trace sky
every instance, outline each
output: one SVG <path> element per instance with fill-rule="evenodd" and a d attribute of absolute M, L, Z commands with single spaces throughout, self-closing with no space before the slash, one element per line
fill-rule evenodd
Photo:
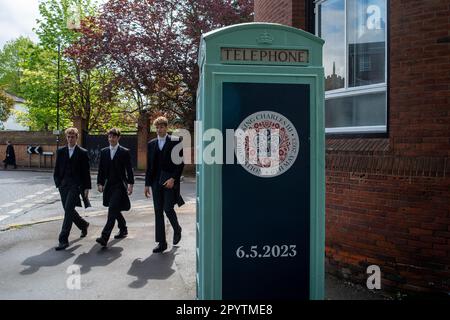
<path fill-rule="evenodd" d="M 38 6 L 39 6 L 39 0 L 0 0 L 0 50 L 7 41 L 16 39 L 20 36 L 26 36 L 35 42 L 39 41 L 37 35 L 32 31 L 36 26 L 36 19 L 40 18 Z M 107 2 L 106 0 L 94 0 L 94 2 L 101 3 Z"/>
<path fill-rule="evenodd" d="M 322 4 L 322 35 L 319 35 L 325 40 L 324 51 L 324 60 L 325 76 L 331 75 L 333 68 L 333 62 L 335 62 L 336 68 L 336 74 L 342 77 L 346 78 L 345 61 L 345 49 L 346 45 L 345 40 L 345 6 L 343 0 L 331 0 Z M 360 43 L 384 41 L 385 35 L 384 25 L 380 23 L 381 30 L 369 30 L 367 26 L 371 26 L 372 19 L 369 17 L 374 17 L 373 5 L 379 8 L 381 21 L 386 21 L 386 0 L 357 0 L 347 2 L 347 7 L 349 26 L 356 29 L 349 28 L 347 31 L 348 43 Z"/>
<path fill-rule="evenodd" d="M 23 36 L 27 36 L 36 43 L 38 39 L 36 35 L 32 30 L 36 25 L 36 19 L 40 17 L 38 8 L 39 0 L 0 0 L 0 48 L 2 48 L 7 41 L 15 39 L 22 35 Z"/>

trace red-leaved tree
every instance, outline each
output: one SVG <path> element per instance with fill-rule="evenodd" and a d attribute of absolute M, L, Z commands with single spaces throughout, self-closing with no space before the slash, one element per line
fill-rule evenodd
<path fill-rule="evenodd" d="M 90 17 L 83 22 L 81 32 L 82 36 L 68 51 L 85 69 L 100 65 L 107 66 L 113 72 L 122 89 L 128 92 L 134 101 L 136 107 L 135 112 L 157 114 L 163 113 L 171 118 L 182 122 L 184 126 L 192 129 L 195 116 L 195 100 L 198 80 L 197 57 L 201 34 L 220 27 L 253 20 L 253 0 L 108 0 L 97 17 Z"/>

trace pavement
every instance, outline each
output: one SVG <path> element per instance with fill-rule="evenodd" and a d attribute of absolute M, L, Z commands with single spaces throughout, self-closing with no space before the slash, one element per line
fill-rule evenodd
<path fill-rule="evenodd" d="M 179 221 L 183 228 L 182 241 L 176 246 L 170 246 L 164 254 L 153 254 L 154 240 L 154 219 L 149 204 L 133 209 L 125 215 L 129 230 L 129 237 L 119 240 L 111 239 L 107 248 L 103 248 L 94 241 L 100 235 L 106 219 L 106 213 L 84 214 L 90 224 L 88 237 L 79 239 L 79 230 L 73 226 L 70 239 L 70 247 L 65 251 L 55 252 L 54 248 L 61 225 L 60 219 L 16 227 L 0 233 L 0 258 L 1 264 L 0 299 L 63 299 L 86 299 L 90 300 L 105 299 L 155 299 L 186 300 L 195 299 L 195 204 L 189 203 L 177 210 Z M 167 224 L 168 243 L 172 238 L 172 228 Z"/>
<path fill-rule="evenodd" d="M 195 224 L 196 218 L 194 197 L 189 196 L 186 205 L 176 209 L 183 230 L 181 242 L 176 246 L 170 245 L 173 233 L 170 224 L 166 220 L 166 233 L 170 248 L 162 254 L 153 254 L 154 240 L 154 214 L 152 201 L 142 200 L 132 202 L 132 209 L 125 214 L 129 231 L 129 237 L 119 240 L 111 239 L 107 248 L 103 248 L 94 241 L 100 234 L 106 220 L 107 209 L 99 206 L 94 210 L 78 210 L 90 224 L 88 236 L 84 238 L 79 238 L 80 232 L 74 225 L 70 238 L 70 247 L 65 251 L 54 251 L 62 221 L 62 207 L 58 216 L 11 225 L 0 231 L 0 263 L 1 267 L 0 288 L 0 299 L 77 300 L 108 300 L 113 299 L 130 300 L 192 300 L 196 300 L 195 275 L 196 266 L 195 251 Z M 344 281 L 327 274 L 326 279 L 326 300 L 379 300 L 392 299 L 389 295 L 383 292 L 369 290 L 363 286 Z M 182 185 L 182 190 L 195 190 L 195 180 L 187 177 Z"/>

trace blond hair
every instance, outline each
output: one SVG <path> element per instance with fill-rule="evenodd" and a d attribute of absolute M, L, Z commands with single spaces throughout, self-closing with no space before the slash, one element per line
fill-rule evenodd
<path fill-rule="evenodd" d="M 154 126 L 163 125 L 167 127 L 168 125 L 168 119 L 165 117 L 161 116 L 157 118 L 153 121 L 153 124 Z"/>
<path fill-rule="evenodd" d="M 75 134 L 78 138 L 79 134 L 78 129 L 74 127 L 69 127 L 71 128 L 67 128 L 65 131 L 66 136 L 70 134 Z"/>

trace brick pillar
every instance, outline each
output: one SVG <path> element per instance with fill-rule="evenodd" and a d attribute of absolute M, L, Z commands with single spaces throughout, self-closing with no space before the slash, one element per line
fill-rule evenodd
<path fill-rule="evenodd" d="M 79 132 L 78 145 L 83 146 L 84 146 L 84 134 L 86 133 L 87 129 L 87 120 L 81 116 L 74 116 L 73 119 L 73 127 L 77 128 Z"/>
<path fill-rule="evenodd" d="M 306 18 L 305 9 L 305 1 L 311 1 L 309 0 L 255 0 L 254 4 L 255 18 L 255 22 L 269 22 L 278 23 L 302 29 L 305 29 L 306 25 L 305 16 Z"/>
<path fill-rule="evenodd" d="M 291 16 L 292 22 L 291 26 L 308 31 L 307 27 L 307 23 L 306 2 L 309 0 L 292 0 L 292 11 Z"/>
<path fill-rule="evenodd" d="M 144 170 L 146 169 L 147 153 L 147 144 L 149 140 L 150 124 L 149 117 L 147 113 L 140 113 L 138 121 L 138 135 L 137 168 Z"/>

